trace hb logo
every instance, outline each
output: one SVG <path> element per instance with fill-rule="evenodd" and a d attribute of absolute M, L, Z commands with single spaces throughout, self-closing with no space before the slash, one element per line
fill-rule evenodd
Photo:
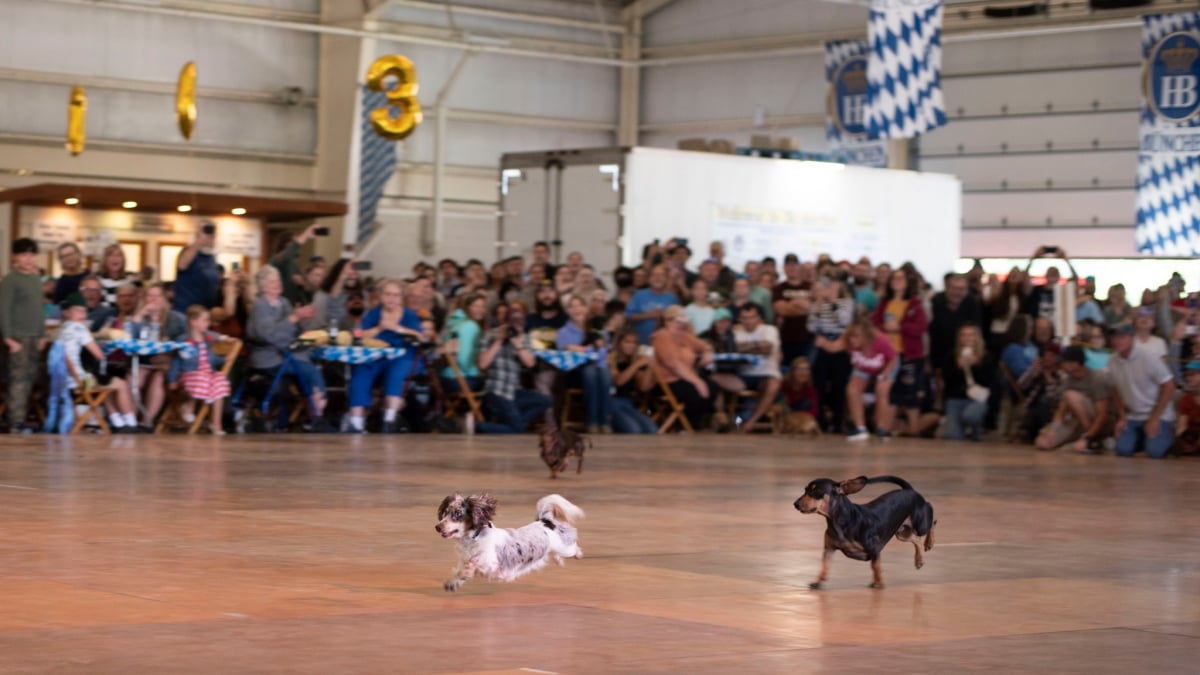
<path fill-rule="evenodd" d="M 829 116 L 844 136 L 855 138 L 864 138 L 867 134 L 865 115 L 865 105 L 867 89 L 867 58 L 864 54 L 850 57 L 836 69 L 831 78 L 827 104 Z"/>
<path fill-rule="evenodd" d="M 1200 113 L 1200 50 L 1200 40 L 1195 33 L 1177 32 L 1166 36 L 1150 50 L 1143 75 L 1144 96 L 1153 113 L 1162 120 L 1178 124 L 1186 122 Z"/>

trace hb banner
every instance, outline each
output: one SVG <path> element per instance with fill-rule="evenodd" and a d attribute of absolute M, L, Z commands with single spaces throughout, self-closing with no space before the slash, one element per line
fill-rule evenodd
<path fill-rule="evenodd" d="M 872 0 L 868 30 L 870 45 L 866 107 L 867 130 L 872 138 L 912 138 L 946 124 L 940 80 L 943 0 Z"/>
<path fill-rule="evenodd" d="M 1139 252 L 1157 255 L 1191 256 L 1200 254 L 1200 85 L 1200 13 L 1143 16 L 1143 90 L 1140 119 L 1140 145 L 1137 181 L 1137 210 L 1136 241 Z"/>
<path fill-rule="evenodd" d="M 885 168 L 888 166 L 888 141 L 871 138 L 868 134 L 865 121 L 865 105 L 868 85 L 867 80 L 868 43 L 864 39 L 826 42 L 825 71 L 828 88 L 825 125 L 829 152 L 833 157 L 848 164 Z"/>

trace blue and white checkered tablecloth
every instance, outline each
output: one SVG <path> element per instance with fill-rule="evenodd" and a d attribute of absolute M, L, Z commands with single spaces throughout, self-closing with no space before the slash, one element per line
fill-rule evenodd
<path fill-rule="evenodd" d="M 727 353 L 713 353 L 713 362 L 728 362 L 741 363 L 747 366 L 761 366 L 765 361 L 765 357 L 757 354 L 751 354 L 731 352 Z"/>
<path fill-rule="evenodd" d="M 534 350 L 534 355 L 558 370 L 565 371 L 571 371 L 587 363 L 597 361 L 600 357 L 600 353 L 595 351 L 584 352 L 551 350 Z"/>
<path fill-rule="evenodd" d="M 312 357 L 319 360 L 333 361 L 355 365 L 366 364 L 385 359 L 393 360 L 404 356 L 408 351 L 403 348 L 385 348 L 354 346 L 345 347 L 341 346 L 322 346 L 314 349 Z"/>
<path fill-rule="evenodd" d="M 150 356 L 178 351 L 183 357 L 192 358 L 196 356 L 196 348 L 187 342 L 157 341 L 134 339 L 121 339 L 108 341 L 102 344 L 102 350 L 106 353 L 120 350 L 132 355 L 143 356 Z"/>

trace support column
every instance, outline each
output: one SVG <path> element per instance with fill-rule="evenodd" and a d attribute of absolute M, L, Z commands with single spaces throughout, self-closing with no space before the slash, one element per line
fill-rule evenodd
<path fill-rule="evenodd" d="M 619 104 L 619 113 L 617 135 L 617 145 L 629 147 L 635 146 L 639 143 L 641 67 L 637 65 L 621 66 L 620 75 Z M 640 58 L 642 41 L 642 17 L 634 13 L 626 22 L 626 31 L 622 38 L 621 53 L 622 58 L 627 61 L 635 61 Z"/>
<path fill-rule="evenodd" d="M 374 56 L 375 40 L 366 38 L 324 34 L 319 37 L 319 95 L 317 107 L 317 158 L 313 173 L 313 187 L 327 198 L 341 199 L 347 202 L 350 211 L 343 217 L 323 219 L 322 224 L 330 227 L 330 236 L 315 241 L 315 252 L 331 260 L 341 257 L 345 243 L 352 247 L 355 241 L 358 218 L 358 173 L 360 89 L 368 60 Z M 321 20 L 324 24 L 344 26 L 364 26 L 365 15 L 361 3 L 327 1 L 321 2 Z"/>
<path fill-rule="evenodd" d="M 890 139 L 888 142 L 888 168 L 892 169 L 905 170 L 910 168 L 909 155 L 910 147 L 910 143 L 908 139 Z"/>

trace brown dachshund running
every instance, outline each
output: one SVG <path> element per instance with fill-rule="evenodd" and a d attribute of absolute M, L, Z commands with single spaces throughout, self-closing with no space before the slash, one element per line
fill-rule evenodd
<path fill-rule="evenodd" d="M 582 472 L 585 447 L 591 448 L 591 440 L 568 429 L 558 429 L 550 427 L 543 430 L 540 435 L 541 457 L 551 471 L 550 478 L 556 478 L 558 473 L 566 470 L 569 457 L 573 456 L 577 457 L 577 475 Z"/>

